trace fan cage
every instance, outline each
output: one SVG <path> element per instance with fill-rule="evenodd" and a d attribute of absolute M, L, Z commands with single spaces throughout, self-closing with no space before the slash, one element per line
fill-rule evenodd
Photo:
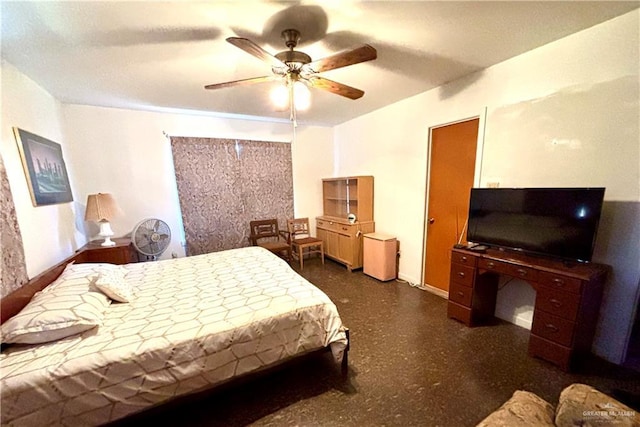
<path fill-rule="evenodd" d="M 148 218 L 137 224 L 132 233 L 132 241 L 133 245 L 138 252 L 143 255 L 149 260 L 156 260 L 169 246 L 171 239 L 171 232 L 167 223 L 159 219 L 153 218 Z"/>

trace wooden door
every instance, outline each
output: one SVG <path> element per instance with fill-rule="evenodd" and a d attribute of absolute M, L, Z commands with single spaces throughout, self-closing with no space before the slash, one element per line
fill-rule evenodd
<path fill-rule="evenodd" d="M 475 168 L 479 118 L 467 121 L 431 129 L 431 147 L 428 183 L 427 228 L 424 267 L 424 284 L 446 291 L 449 289 L 450 259 L 450 251 L 461 235 L 467 219 L 468 213 L 470 190 L 473 186 Z"/>

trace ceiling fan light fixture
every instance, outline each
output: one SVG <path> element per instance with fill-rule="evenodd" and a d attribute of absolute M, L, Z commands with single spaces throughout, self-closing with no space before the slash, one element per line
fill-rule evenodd
<path fill-rule="evenodd" d="M 276 108 L 281 109 L 289 108 L 291 106 L 290 99 L 290 90 L 289 85 L 293 85 L 291 92 L 293 93 L 293 107 L 300 112 L 309 109 L 311 102 L 311 93 L 306 84 L 299 80 L 292 80 L 283 84 L 277 84 L 270 93 L 271 100 L 276 107 Z"/>
<path fill-rule="evenodd" d="M 298 80 L 293 83 L 294 104 L 297 110 L 303 111 L 307 110 L 310 106 L 311 102 L 311 94 L 309 89 L 302 81 Z"/>
<path fill-rule="evenodd" d="M 279 109 L 283 109 L 288 108 L 289 104 L 289 91 L 286 84 L 277 84 L 272 90 L 270 94 L 271 99 L 274 105 Z"/>

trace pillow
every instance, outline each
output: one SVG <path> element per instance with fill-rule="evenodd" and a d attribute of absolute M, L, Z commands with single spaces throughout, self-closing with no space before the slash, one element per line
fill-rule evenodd
<path fill-rule="evenodd" d="M 476 427 L 514 426 L 528 427 L 554 427 L 554 409 L 552 405 L 535 394 L 527 391 L 517 390 L 502 406 L 489 415 L 479 423 Z"/>
<path fill-rule="evenodd" d="M 560 427 L 587 426 L 597 426 L 634 427 L 640 425 L 640 414 L 631 408 L 608 395 L 586 384 L 574 383 L 565 388 L 560 394 L 559 401 L 555 416 L 556 425 Z"/>
<path fill-rule="evenodd" d="M 103 263 L 69 263 L 66 267 L 62 274 L 58 278 L 58 279 L 44 289 L 42 292 L 49 292 L 59 287 L 72 286 L 77 285 L 78 281 L 82 282 L 89 280 L 93 286 L 95 286 L 95 282 L 102 274 L 111 272 L 124 276 L 125 270 L 118 265 Z"/>
<path fill-rule="evenodd" d="M 72 264 L 67 266 L 59 278 L 41 292 L 36 293 L 30 302 L 16 315 L 1 325 L 2 343 L 36 344 L 53 341 L 86 331 L 102 324 L 104 313 L 110 303 L 109 299 L 95 288 L 95 283 L 100 275 L 99 264 L 94 264 L 89 267 L 84 267 L 90 264 Z"/>
<path fill-rule="evenodd" d="M 95 283 L 96 287 L 112 300 L 125 303 L 131 301 L 132 297 L 132 291 L 130 286 L 126 281 L 124 277 L 125 273 L 124 269 L 120 269 L 120 271 L 106 271 L 100 274 Z"/>
<path fill-rule="evenodd" d="M 85 263 L 83 264 L 69 264 L 65 270 L 66 273 L 74 276 L 87 277 L 91 279 L 92 290 L 98 290 L 113 300 L 121 302 L 129 302 L 132 298 L 132 292 L 130 287 L 124 278 L 127 270 L 118 265 L 103 263 Z M 50 290 L 53 286 L 53 284 L 45 289 L 45 291 Z"/>

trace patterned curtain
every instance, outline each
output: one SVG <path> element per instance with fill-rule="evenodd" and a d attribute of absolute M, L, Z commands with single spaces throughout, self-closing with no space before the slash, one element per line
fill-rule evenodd
<path fill-rule="evenodd" d="M 2 158 L 0 155 L 0 252 L 2 260 L 0 266 L 0 297 L 3 297 L 19 288 L 28 281 L 22 239 L 9 183 Z"/>
<path fill-rule="evenodd" d="M 170 137 L 180 204 L 185 233 L 188 256 L 241 247 L 249 246 L 249 221 L 262 219 L 277 218 L 282 229 L 286 229 L 286 218 L 293 218 L 293 190 L 291 148 L 289 143 L 203 138 Z"/>

